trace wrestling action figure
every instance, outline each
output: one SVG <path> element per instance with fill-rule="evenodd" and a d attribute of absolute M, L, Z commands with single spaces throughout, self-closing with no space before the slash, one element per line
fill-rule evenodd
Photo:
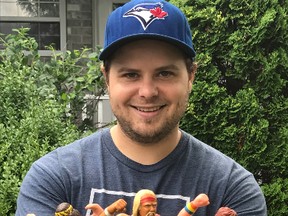
<path fill-rule="evenodd" d="M 138 192 L 135 196 L 133 203 L 133 211 L 131 216 L 161 216 L 155 212 L 157 212 L 157 198 L 153 191 L 145 189 Z M 91 209 L 93 213 L 92 216 L 112 216 L 116 214 L 119 216 L 130 216 L 124 212 L 126 211 L 126 207 L 127 203 L 124 199 L 119 199 L 104 209 L 98 204 L 89 204 L 84 208 Z M 188 216 L 192 215 L 196 212 L 199 207 L 203 207 L 209 205 L 209 197 L 205 194 L 199 194 L 196 198 L 189 203 L 181 210 L 177 216 Z M 62 203 L 56 208 L 55 216 L 81 216 L 78 210 L 73 208 L 69 203 Z M 227 207 L 221 207 L 217 212 L 215 216 L 237 216 L 237 213 L 233 210 Z"/>

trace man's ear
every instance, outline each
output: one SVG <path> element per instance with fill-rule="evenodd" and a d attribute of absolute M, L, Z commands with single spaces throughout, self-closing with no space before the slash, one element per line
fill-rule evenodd
<path fill-rule="evenodd" d="M 107 89 L 108 89 L 109 85 L 108 73 L 107 73 L 105 69 L 104 64 L 101 64 L 100 69 L 104 77 Z"/>
<path fill-rule="evenodd" d="M 189 90 L 191 93 L 192 89 L 192 88 L 195 77 L 198 66 L 197 63 L 193 63 L 193 65 L 190 72 L 188 73 L 189 75 Z"/>
<path fill-rule="evenodd" d="M 103 62 L 100 67 L 100 69 L 102 73 L 106 80 L 106 73 L 105 68 Z"/>

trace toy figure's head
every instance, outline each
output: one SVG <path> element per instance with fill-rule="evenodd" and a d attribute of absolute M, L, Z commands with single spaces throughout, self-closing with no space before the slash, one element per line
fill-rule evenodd
<path fill-rule="evenodd" d="M 153 191 L 145 189 L 141 190 L 135 195 L 135 196 L 133 204 L 133 211 L 132 216 L 154 216 L 156 215 L 157 207 L 157 200 L 156 196 Z"/>
<path fill-rule="evenodd" d="M 55 214 L 55 216 L 81 216 L 80 212 L 76 209 L 74 209 L 72 205 L 68 203 L 64 202 L 60 204 L 59 204 L 56 209 Z"/>
<path fill-rule="evenodd" d="M 217 212 L 215 216 L 237 216 L 237 214 L 234 210 L 227 207 L 221 207 Z"/>

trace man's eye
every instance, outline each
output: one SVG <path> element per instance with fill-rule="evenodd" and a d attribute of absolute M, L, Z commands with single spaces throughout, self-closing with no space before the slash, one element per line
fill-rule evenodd
<path fill-rule="evenodd" d="M 160 77 L 169 77 L 173 75 L 174 74 L 170 71 L 161 71 L 159 74 Z"/>
<path fill-rule="evenodd" d="M 130 78 L 137 78 L 139 75 L 136 73 L 126 73 L 125 72 L 124 77 L 132 79 Z"/>

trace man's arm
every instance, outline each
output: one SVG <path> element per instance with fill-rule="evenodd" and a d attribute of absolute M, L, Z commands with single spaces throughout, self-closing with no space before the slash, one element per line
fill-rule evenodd
<path fill-rule="evenodd" d="M 229 186 L 226 191 L 223 205 L 229 207 L 233 209 L 237 212 L 238 216 L 248 216 L 252 215 L 257 216 L 267 216 L 267 211 L 266 202 L 262 191 L 260 187 L 252 174 L 248 175 L 241 175 L 241 170 L 236 170 L 231 176 Z"/>
<path fill-rule="evenodd" d="M 31 213 L 38 215 L 54 215 L 55 211 L 55 207 L 65 199 L 64 194 L 66 193 L 63 189 L 63 183 L 61 179 L 57 158 L 56 152 L 53 152 L 37 161 L 33 164 L 23 180 L 18 197 L 17 201 L 17 205 L 16 216 L 22 216 Z"/>

